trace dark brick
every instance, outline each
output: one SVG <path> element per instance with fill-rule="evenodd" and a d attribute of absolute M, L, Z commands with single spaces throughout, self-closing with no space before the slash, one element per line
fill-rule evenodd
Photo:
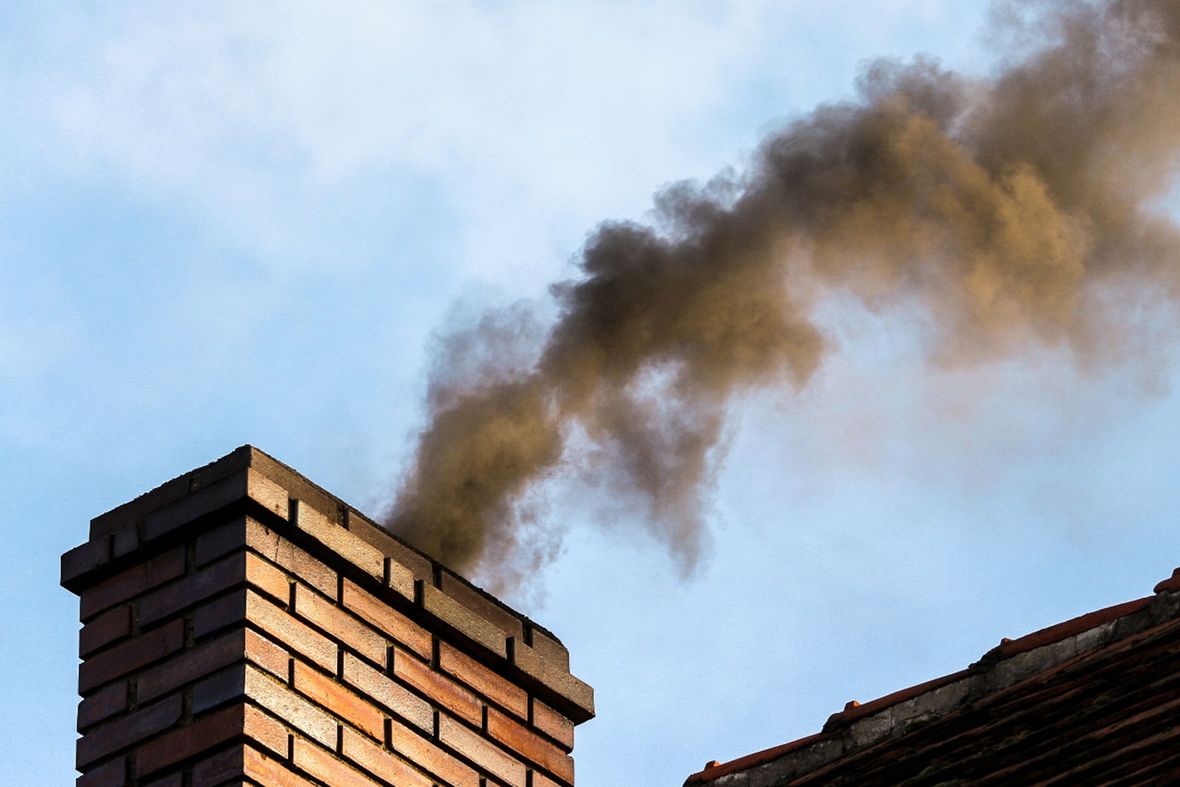
<path fill-rule="evenodd" d="M 137 679 L 137 695 L 142 702 L 162 695 L 243 658 L 244 654 L 243 631 L 234 631 L 203 643 L 141 673 Z"/>
<path fill-rule="evenodd" d="M 162 627 L 126 641 L 102 652 L 84 662 L 79 669 L 79 690 L 83 695 L 101 684 L 127 674 L 181 649 L 184 644 L 184 630 L 182 621 L 176 620 Z"/>
<path fill-rule="evenodd" d="M 95 617 L 80 630 L 79 639 L 79 657 L 85 658 L 97 650 L 130 635 L 131 629 L 131 608 L 127 605 L 113 608 Z"/>
<path fill-rule="evenodd" d="M 152 541 L 198 519 L 246 499 L 252 500 L 281 518 L 286 519 L 288 514 L 288 492 L 254 469 L 247 470 L 216 482 L 148 514 L 145 520 L 144 537 L 146 541 Z"/>
<path fill-rule="evenodd" d="M 152 587 L 182 575 L 185 569 L 185 564 L 183 547 L 178 547 L 125 570 L 81 592 L 81 619 L 87 621 L 98 613 L 143 592 Z"/>
<path fill-rule="evenodd" d="M 82 733 L 94 725 L 127 709 L 128 705 L 128 686 L 125 680 L 106 686 L 80 702 L 78 709 L 77 722 L 77 730 Z"/>
<path fill-rule="evenodd" d="M 71 590 L 76 592 L 81 590 L 88 575 L 108 564 L 111 558 L 111 539 L 107 536 L 81 544 L 61 555 L 61 584 Z"/>
<path fill-rule="evenodd" d="M 88 771 L 77 779 L 75 787 L 124 787 L 127 783 L 127 765 L 125 757 L 117 757 Z"/>
<path fill-rule="evenodd" d="M 287 733 L 284 725 L 252 706 L 239 704 L 228 707 L 198 719 L 193 724 L 170 732 L 142 746 L 137 750 L 136 773 L 141 778 L 162 770 L 176 763 L 215 748 L 235 737 L 244 735 L 253 742 L 281 756 L 286 752 Z"/>
<path fill-rule="evenodd" d="M 191 709 L 194 714 L 199 714 L 233 699 L 242 697 L 245 692 L 245 664 L 241 663 L 229 667 L 206 678 L 195 684 L 192 689 Z"/>
<path fill-rule="evenodd" d="M 252 554 L 241 552 L 210 565 L 187 577 L 146 595 L 139 600 L 139 620 L 141 625 L 148 625 L 165 617 L 173 615 L 210 597 L 241 583 L 247 583 L 281 602 L 286 602 L 289 584 L 286 576 L 272 565 Z"/>
<path fill-rule="evenodd" d="M 172 696 L 134 712 L 126 716 L 91 729 L 77 742 L 77 766 L 80 770 L 90 763 L 130 746 L 173 725 L 181 719 L 182 703 L 180 696 Z"/>

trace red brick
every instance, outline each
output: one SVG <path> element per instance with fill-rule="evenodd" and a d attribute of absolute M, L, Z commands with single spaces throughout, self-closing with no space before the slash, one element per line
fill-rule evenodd
<path fill-rule="evenodd" d="M 475 612 L 469 609 L 439 589 L 424 583 L 422 587 L 422 604 L 424 609 L 461 634 L 473 640 L 497 655 L 507 657 L 507 639 L 504 632 L 494 624 Z"/>
<path fill-rule="evenodd" d="M 551 708 L 536 698 L 533 698 L 532 722 L 534 727 L 560 744 L 567 752 L 572 750 L 574 745 L 574 723 L 569 719 Z"/>
<path fill-rule="evenodd" d="M 435 782 L 412 767 L 404 760 L 365 737 L 346 728 L 343 734 L 342 753 L 344 757 L 385 781 L 401 787 L 433 787 Z"/>
<path fill-rule="evenodd" d="M 425 659 L 430 659 L 432 652 L 432 634 L 387 604 L 360 588 L 350 580 L 345 579 L 343 583 L 343 601 L 344 606 L 383 632 L 391 638 L 417 653 Z"/>
<path fill-rule="evenodd" d="M 392 725 L 392 748 L 395 753 L 435 775 L 444 783 L 456 787 L 479 787 L 480 778 L 477 772 L 410 728 L 395 721 Z"/>
<path fill-rule="evenodd" d="M 384 716 L 376 707 L 355 694 L 343 685 L 302 663 L 297 661 L 294 672 L 294 689 L 377 740 L 384 737 Z"/>
<path fill-rule="evenodd" d="M 433 711 L 430 704 L 409 690 L 350 654 L 346 653 L 344 661 L 344 677 L 347 682 L 389 710 L 421 729 L 429 732 L 433 730 Z"/>
<path fill-rule="evenodd" d="M 251 629 L 244 629 L 244 642 L 246 657 L 252 663 L 281 679 L 285 679 L 287 675 L 290 656 L 286 650 Z"/>
<path fill-rule="evenodd" d="M 95 617 L 80 630 L 79 639 L 79 657 L 85 658 L 99 649 L 130 635 L 131 629 L 131 610 L 129 605 L 123 605 L 109 610 Z"/>
<path fill-rule="evenodd" d="M 262 785 L 282 785 L 282 787 L 312 787 L 312 783 L 290 770 L 280 761 L 246 745 L 243 749 L 243 772 L 246 777 Z M 194 778 L 194 784 L 202 784 Z"/>
<path fill-rule="evenodd" d="M 387 646 L 386 640 L 377 633 L 349 615 L 332 603 L 301 585 L 297 585 L 295 596 L 295 611 L 297 615 L 329 633 L 339 643 L 357 652 L 374 663 L 384 664 Z"/>
<path fill-rule="evenodd" d="M 194 614 L 194 632 L 198 638 L 217 630 L 246 621 L 265 632 L 267 637 L 280 643 L 291 651 L 307 658 L 327 670 L 334 670 L 337 660 L 335 643 L 291 616 L 263 596 L 245 589 L 213 602 L 197 610 Z"/>
<path fill-rule="evenodd" d="M 277 753 L 286 753 L 287 732 L 282 724 L 249 705 L 234 705 L 200 718 L 191 725 L 170 732 L 140 747 L 137 751 L 136 773 L 141 778 L 161 770 L 177 762 L 197 755 L 243 734 L 254 742 Z"/>
<path fill-rule="evenodd" d="M 301 738 L 296 738 L 294 749 L 294 761 L 297 766 L 329 785 L 372 785 L 372 787 L 380 787 L 379 783 L 369 778 L 356 769 L 337 758 L 332 754 Z"/>
<path fill-rule="evenodd" d="M 302 501 L 292 500 L 291 520 L 298 529 L 304 532 L 336 554 L 345 559 L 379 581 L 383 581 L 385 557 L 380 551 L 343 527 L 332 522 L 323 514 Z"/>
<path fill-rule="evenodd" d="M 191 765 L 191 782 L 198 785 L 222 785 L 231 780 L 236 784 L 241 784 L 241 780 L 244 776 L 243 760 L 244 746 L 236 743 L 231 743 L 228 747 Z"/>
<path fill-rule="evenodd" d="M 82 592 L 80 608 L 82 621 L 87 621 L 101 611 L 141 593 L 150 588 L 180 576 L 185 571 L 184 547 L 178 547 L 136 565 Z"/>
<path fill-rule="evenodd" d="M 245 666 L 237 663 L 198 682 L 191 688 L 191 709 L 194 714 L 201 714 L 232 699 L 240 699 L 245 693 Z"/>
<path fill-rule="evenodd" d="M 182 621 L 176 620 L 162 627 L 129 640 L 102 652 L 84 662 L 79 668 L 79 691 L 84 694 L 104 683 L 147 665 L 182 648 L 184 644 L 184 630 Z"/>
<path fill-rule="evenodd" d="M 527 718 L 527 695 L 523 689 L 444 642 L 440 647 L 440 667 L 446 672 L 521 718 Z"/>
<path fill-rule="evenodd" d="M 538 771 L 531 771 L 531 778 L 530 787 L 563 787 L 562 784 L 546 776 L 542 773 Z"/>
<path fill-rule="evenodd" d="M 77 779 L 76 787 L 124 787 L 127 783 L 127 766 L 125 757 L 118 757 L 88 771 Z"/>
<path fill-rule="evenodd" d="M 126 681 L 120 681 L 104 687 L 85 699 L 79 704 L 77 718 L 77 731 L 82 732 L 93 725 L 127 709 L 128 705 L 128 687 Z"/>
<path fill-rule="evenodd" d="M 488 712 L 487 735 L 531 762 L 542 767 L 564 781 L 572 782 L 574 773 L 573 760 L 564 752 L 543 738 L 502 713 L 490 708 Z"/>
<path fill-rule="evenodd" d="M 531 645 L 541 656 L 561 666 L 564 670 L 569 671 L 569 653 L 563 644 L 554 636 L 545 631 L 533 622 L 527 635 Z"/>
<path fill-rule="evenodd" d="M 473 693 L 458 684 L 447 676 L 433 670 L 430 666 L 404 651 L 396 651 L 393 660 L 395 677 L 415 688 L 453 713 L 476 725 L 480 725 L 482 718 L 482 704 Z"/>
<path fill-rule="evenodd" d="M 154 704 L 147 706 L 119 719 L 91 728 L 77 743 L 77 764 L 79 769 L 95 761 L 136 743 L 177 723 L 182 716 L 182 699 L 178 696 L 172 696 Z"/>
<path fill-rule="evenodd" d="M 479 734 L 457 721 L 443 715 L 440 719 L 439 736 L 440 741 L 449 748 L 460 753 L 491 773 L 514 787 L 525 787 L 527 769 L 521 762 L 485 739 Z"/>
<path fill-rule="evenodd" d="M 245 694 L 251 701 L 303 732 L 321 744 L 330 748 L 335 746 L 337 733 L 337 723 L 334 718 L 268 675 L 248 665 L 245 669 Z"/>
<path fill-rule="evenodd" d="M 246 544 L 265 558 L 293 575 L 301 581 L 315 588 L 328 597 L 335 598 L 337 590 L 337 574 L 324 563 L 280 535 L 278 531 L 269 528 L 249 518 L 246 522 Z"/>
<path fill-rule="evenodd" d="M 227 633 L 216 639 L 203 643 L 141 673 L 137 679 L 137 694 L 140 702 L 153 699 L 243 658 L 244 654 L 243 634 L 240 630 Z"/>

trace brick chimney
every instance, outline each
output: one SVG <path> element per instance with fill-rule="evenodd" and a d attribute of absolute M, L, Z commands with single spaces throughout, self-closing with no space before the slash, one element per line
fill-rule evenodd
<path fill-rule="evenodd" d="M 378 527 L 363 515 L 259 450 L 247 446 L 92 520 L 89 541 L 62 556 L 62 585 L 79 595 L 81 617 L 77 762 L 79 787 L 243 784 L 551 787 L 574 784 L 573 726 L 593 716 L 593 689 L 569 673 L 567 651 L 551 633 Z"/>

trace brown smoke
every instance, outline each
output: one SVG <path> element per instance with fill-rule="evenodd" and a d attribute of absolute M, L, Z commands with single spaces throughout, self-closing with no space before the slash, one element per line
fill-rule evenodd
<path fill-rule="evenodd" d="M 748 172 L 699 186 L 679 184 L 656 196 L 656 226 L 611 222 L 598 227 L 582 251 L 582 278 L 553 287 L 561 313 L 531 361 L 496 367 L 503 348 L 518 348 L 531 323 L 517 311 L 490 315 L 473 331 L 450 339 L 432 379 L 429 422 L 389 518 L 389 526 L 447 564 L 506 577 L 544 558 L 553 536 L 522 513 L 521 497 L 576 452 L 599 468 L 613 494 L 642 504 L 635 514 L 690 569 L 703 548 L 702 492 L 708 485 L 729 399 L 744 391 L 771 386 L 804 386 L 830 347 L 810 314 L 831 293 L 851 295 L 870 307 L 913 303 L 935 325 L 934 355 L 940 362 L 969 362 L 1017 351 L 1031 341 L 1068 348 L 1081 359 L 1102 359 L 1122 327 L 1102 293 L 1130 290 L 1176 296 L 1180 233 L 1155 207 L 1170 190 L 1180 151 L 1180 2 L 1171 0 L 1058 3 L 1021 29 L 1040 38 L 990 79 L 966 79 L 925 60 L 871 64 L 859 81 L 859 101 L 822 107 L 763 142 Z"/>

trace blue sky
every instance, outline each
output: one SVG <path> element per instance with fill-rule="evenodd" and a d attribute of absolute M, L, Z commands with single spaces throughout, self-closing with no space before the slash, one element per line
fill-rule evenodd
<path fill-rule="evenodd" d="M 0 487 L 4 505 L 0 616 L 0 783 L 67 784 L 73 777 L 77 599 L 57 586 L 59 554 L 85 539 L 88 518 L 249 441 L 370 513 L 386 505 L 419 427 L 432 339 L 450 318 L 522 299 L 544 302 L 548 284 L 575 275 L 573 259 L 588 231 L 605 218 L 644 218 L 660 185 L 743 165 L 761 136 L 822 102 L 847 98 L 864 59 L 927 52 L 951 67 L 982 74 L 990 65 L 986 2 L 778 3 L 416 5 L 378 2 L 306 3 L 4 4 L 0 18 Z M 734 403 L 724 466 L 710 500 L 711 555 L 689 579 L 624 513 L 603 527 L 585 512 L 575 483 L 550 484 L 545 515 L 570 527 L 562 556 L 512 601 L 555 631 L 571 649 L 574 672 L 596 687 L 599 717 L 579 729 L 576 756 L 581 785 L 677 784 L 710 759 L 727 759 L 813 732 L 849 699 L 864 700 L 965 666 L 1001 639 L 1145 593 L 1176 566 L 1178 372 L 1166 334 L 1118 367 L 1086 371 L 1048 350 L 981 367 L 930 368 L 903 315 L 833 305 L 828 325 L 842 348 L 804 392 L 770 391 Z"/>

